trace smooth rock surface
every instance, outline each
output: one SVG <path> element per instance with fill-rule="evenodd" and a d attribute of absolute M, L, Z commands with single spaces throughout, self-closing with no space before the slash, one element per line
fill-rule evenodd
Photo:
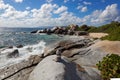
<path fill-rule="evenodd" d="M 30 73 L 34 68 L 34 66 L 35 66 L 42 60 L 41 56 L 37 55 L 31 55 L 28 59 L 20 61 L 20 62 L 14 64 L 8 65 L 4 67 L 1 67 L 0 70 L 0 80 L 27 80 L 28 77 Z M 25 74 L 26 73 L 28 74 Z"/>
<path fill-rule="evenodd" d="M 56 61 L 57 56 L 55 55 L 51 55 L 53 56 L 49 56 L 43 59 L 36 67 L 30 75 L 29 79 L 27 80 L 92 80 L 90 76 L 84 71 L 79 71 L 74 63 L 70 62 L 63 57 L 62 58 L 62 59 L 57 62 Z"/>

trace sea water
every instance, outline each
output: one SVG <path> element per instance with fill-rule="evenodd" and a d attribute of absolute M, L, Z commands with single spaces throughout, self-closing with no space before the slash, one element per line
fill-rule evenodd
<path fill-rule="evenodd" d="M 42 28 L 0 28 L 0 67 L 3 66 L 8 65 L 6 64 L 11 64 L 16 63 L 24 59 L 26 59 L 31 55 L 35 55 L 42 54 L 44 51 L 45 47 L 49 45 L 54 43 L 63 39 L 64 38 L 54 34 L 51 35 L 43 34 L 33 34 L 29 32 L 36 30 L 40 30 Z M 9 58 L 9 60 L 6 56 L 6 55 L 16 49 L 17 49 L 18 49 L 19 53 L 19 57 L 17 58 Z M 19 45 L 24 45 L 22 46 L 24 47 L 20 48 L 15 47 Z M 8 48 L 9 46 L 13 46 L 13 48 Z"/>
<path fill-rule="evenodd" d="M 40 30 L 42 28 L 0 28 L 0 68 L 8 65 L 15 64 L 23 60 L 27 59 L 32 55 L 36 55 L 43 54 L 44 50 L 47 47 L 45 46 L 51 45 L 59 41 L 68 39 L 71 40 L 73 39 L 74 41 L 76 37 L 77 40 L 77 38 L 82 39 L 82 36 L 81 38 L 73 36 L 74 37 L 66 36 L 60 36 L 53 34 L 50 35 L 38 33 L 36 34 L 29 33 L 32 31 L 36 30 Z M 6 55 L 16 49 L 17 49 L 19 53 L 19 57 L 15 58 L 7 58 L 7 56 Z M 15 47 L 19 45 L 24 45 L 22 46 L 24 47 L 20 48 Z M 8 48 L 9 46 L 13 46 L 13 48 Z"/>

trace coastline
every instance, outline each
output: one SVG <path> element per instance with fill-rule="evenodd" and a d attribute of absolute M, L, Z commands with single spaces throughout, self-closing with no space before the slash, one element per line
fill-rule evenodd
<path fill-rule="evenodd" d="M 44 42 L 39 45 L 38 44 L 29 46 L 23 46 L 20 48 L 11 48 L 14 52 L 14 49 L 18 49 L 20 56 L 16 57 L 14 57 L 16 54 L 17 53 L 13 54 L 13 58 L 8 58 L 9 61 L 9 59 L 14 60 L 9 62 L 12 63 L 0 68 L 1 73 L 0 74 L 0 79 L 6 79 L 17 80 L 15 79 L 20 78 L 20 80 L 29 80 L 32 75 L 32 73 L 38 64 L 43 60 L 50 56 L 55 55 L 57 50 L 62 47 L 63 49 L 61 57 L 66 57 L 66 58 L 62 60 L 67 60 L 71 62 L 74 62 L 78 67 L 75 68 L 79 70 L 79 72 L 82 74 L 77 77 L 81 77 L 81 75 L 83 75 L 83 77 L 87 77 L 85 76 L 87 75 L 91 76 L 85 79 L 91 80 L 89 79 L 91 78 L 93 80 L 101 80 L 100 74 L 97 68 L 96 69 L 96 64 L 99 60 L 100 62 L 104 56 L 111 53 L 111 51 L 106 51 L 106 48 L 100 48 L 104 46 L 99 45 L 99 43 L 104 42 L 99 39 L 99 36 L 97 40 L 94 40 L 93 37 L 92 37 L 88 35 L 81 36 L 75 35 L 59 35 L 55 34 L 55 35 L 60 37 L 64 37 L 64 39 L 56 41 L 56 42 L 46 46 Z M 34 48 L 36 47 L 38 53 L 34 52 L 26 52 L 25 49 L 30 48 L 36 49 Z M 80 71 L 79 68 L 81 65 L 82 69 L 87 73 L 85 74 L 81 73 L 82 72 L 80 67 Z M 40 48 L 38 47 L 42 47 L 42 51 L 38 49 Z M 9 49 L 8 52 L 5 56 L 8 54 L 9 54 Z M 42 34 L 40 33 L 36 33 L 40 35 Z M 22 53 L 28 53 L 26 54 L 20 54 Z M 110 46 L 112 47 L 114 44 Z M 23 75 L 19 75 L 21 73 Z M 120 43 L 120 41 L 117 42 Z M 106 45 L 105 42 L 104 45 Z M 21 76 L 24 75 L 24 77 Z M 114 43 L 113 41 L 112 43 Z M 116 42 L 115 44 L 117 44 Z M 15 60 L 15 64 L 14 62 Z M 18 74 L 19 76 L 18 78 Z M 33 80 L 35 80 L 34 78 Z M 39 46 L 36 46 L 37 45 Z M 116 48 L 116 45 L 115 46 Z M 4 55 L 4 52 L 3 53 Z M 17 61 L 19 62 L 16 62 Z M 28 74 L 25 74 L 26 73 Z"/>

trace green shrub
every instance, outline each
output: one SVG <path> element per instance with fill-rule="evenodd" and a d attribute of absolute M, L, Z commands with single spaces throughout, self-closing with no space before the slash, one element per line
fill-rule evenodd
<path fill-rule="evenodd" d="M 115 54 L 110 54 L 112 55 L 106 55 L 108 56 L 104 57 L 102 61 L 98 61 L 100 62 L 97 64 L 98 69 L 101 71 L 101 75 L 103 79 L 104 80 L 110 80 L 110 78 L 120 78 L 120 56 Z"/>

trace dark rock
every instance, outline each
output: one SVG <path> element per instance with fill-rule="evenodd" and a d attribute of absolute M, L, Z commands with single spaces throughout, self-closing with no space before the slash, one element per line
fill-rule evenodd
<path fill-rule="evenodd" d="M 15 50 L 10 53 L 8 53 L 7 57 L 10 58 L 15 58 L 19 56 L 19 51 L 17 49 Z"/>
<path fill-rule="evenodd" d="M 63 30 L 59 28 L 60 29 L 58 29 L 53 33 L 58 34 L 62 34 L 63 32 Z"/>
<path fill-rule="evenodd" d="M 79 36 L 88 35 L 88 32 L 82 31 L 77 31 L 76 30 L 75 35 Z"/>
<path fill-rule="evenodd" d="M 49 35 L 52 33 L 51 29 L 48 29 L 46 33 Z"/>
<path fill-rule="evenodd" d="M 12 46 L 7 47 L 10 48 L 10 49 L 14 47 Z"/>
<path fill-rule="evenodd" d="M 18 45 L 17 48 L 22 48 L 24 46 L 22 45 Z"/>
<path fill-rule="evenodd" d="M 36 31 L 32 31 L 31 33 L 37 33 L 38 30 L 34 30 Z"/>
<path fill-rule="evenodd" d="M 46 27 L 43 31 L 43 33 L 47 33 L 47 29 Z"/>
<path fill-rule="evenodd" d="M 51 30 L 54 34 L 56 30 L 60 28 L 58 27 L 53 27 Z"/>
<path fill-rule="evenodd" d="M 76 33 L 73 31 L 69 30 L 67 34 L 70 35 L 74 35 Z"/>

